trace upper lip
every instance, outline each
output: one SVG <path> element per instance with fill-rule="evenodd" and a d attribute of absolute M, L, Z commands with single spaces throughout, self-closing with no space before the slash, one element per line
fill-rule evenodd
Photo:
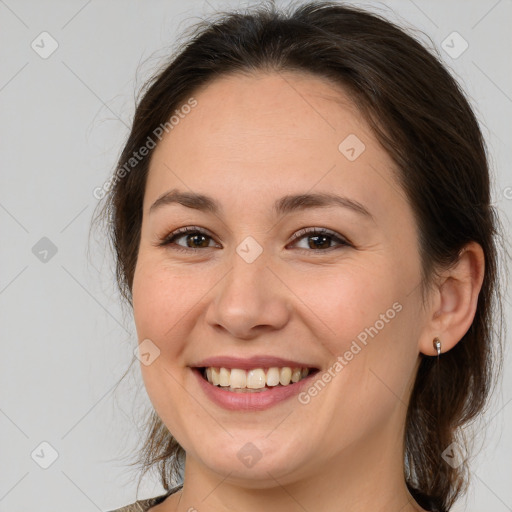
<path fill-rule="evenodd" d="M 312 368 L 317 369 L 317 367 L 308 363 L 266 355 L 257 355 L 247 358 L 242 358 L 230 356 L 216 356 L 207 358 L 190 366 L 199 368 L 204 367 L 221 367 L 233 369 L 233 368 L 245 370 L 259 368 L 284 367 L 299 368 Z"/>

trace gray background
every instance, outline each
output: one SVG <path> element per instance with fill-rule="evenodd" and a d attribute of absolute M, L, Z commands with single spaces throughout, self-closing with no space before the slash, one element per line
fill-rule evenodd
<path fill-rule="evenodd" d="M 135 501 L 137 472 L 124 464 L 139 442 L 138 427 L 150 405 L 141 380 L 138 360 L 117 391 L 113 388 L 130 363 L 137 343 L 130 312 L 120 306 L 114 283 L 111 258 L 100 232 L 88 239 L 91 216 L 97 203 L 92 191 L 107 179 L 119 154 L 133 114 L 135 93 L 173 46 L 180 31 L 217 9 L 251 5 L 235 1 L 106 1 L 92 0 L 54 1 L 0 0 L 0 142 L 1 154 L 0 219 L 1 230 L 0 301 L 2 355 L 0 378 L 0 511 L 18 512 L 36 509 L 41 512 L 108 510 Z M 509 233 L 512 196 L 510 125 L 512 110 L 511 44 L 512 0 L 446 1 L 405 0 L 401 1 L 357 3 L 429 34 L 445 61 L 468 91 L 488 142 L 495 179 L 493 187 L 494 200 Z M 512 393 L 511 356 L 507 349 L 503 384 L 484 418 L 480 432 L 486 432 L 486 444 L 473 463 L 474 474 L 467 502 L 461 501 L 454 511 L 511 512 L 512 508 Z M 456 30 L 470 46 L 456 59 L 443 49 L 443 41 Z M 155 474 L 146 476 L 138 499 L 163 493 Z M 51 50 L 52 38 L 39 35 L 46 30 L 58 44 L 57 50 L 45 59 L 40 54 Z M 52 449 L 58 457 L 46 470 L 40 466 L 51 462 Z M 510 325 L 510 307 L 507 297 L 506 312 Z M 455 40 L 452 53 L 463 47 Z"/>

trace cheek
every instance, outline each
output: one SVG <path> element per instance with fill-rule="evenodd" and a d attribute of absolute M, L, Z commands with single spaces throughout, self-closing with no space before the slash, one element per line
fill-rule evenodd
<path fill-rule="evenodd" d="M 138 262 L 134 276 L 132 292 L 133 313 L 139 341 L 146 338 L 154 339 L 160 337 L 157 335 L 161 306 L 165 301 L 165 290 L 159 283 L 158 276 L 147 271 L 147 267 L 142 263 Z"/>
<path fill-rule="evenodd" d="M 190 278 L 181 277 L 171 269 L 164 269 L 160 263 L 142 257 L 139 261 L 135 272 L 132 292 L 133 300 L 133 313 L 139 340 L 149 338 L 155 341 L 161 349 L 167 350 L 175 345 L 171 341 L 175 334 L 181 332 L 186 324 L 184 320 L 194 304 L 200 296 L 198 290 L 191 286 Z"/>
<path fill-rule="evenodd" d="M 349 349 L 352 340 L 359 339 L 362 343 L 369 335 L 368 330 L 373 334 L 375 325 L 378 332 L 386 330 L 398 314 L 400 295 L 400 287 L 384 263 L 364 266 L 347 261 L 338 268 L 331 267 L 322 272 L 310 273 L 308 279 L 294 279 L 294 292 L 299 300 L 304 304 L 304 317 L 311 320 L 310 329 L 319 337 L 329 342 L 331 351 L 337 355 Z"/>
<path fill-rule="evenodd" d="M 400 274 L 394 273 L 384 264 L 379 266 L 363 268 L 353 266 L 320 275 L 308 280 L 308 286 L 302 281 L 294 290 L 305 305 L 303 318 L 310 318 L 309 328 L 315 335 L 316 341 L 323 344 L 327 356 L 331 362 L 326 385 L 321 385 L 315 381 L 302 397 L 304 404 L 311 404 L 311 409 L 305 408 L 310 424 L 322 432 L 328 442 L 323 445 L 327 450 L 340 445 L 340 439 L 346 439 L 348 444 L 384 424 L 394 415 L 402 412 L 417 357 L 412 340 L 414 332 L 414 316 L 410 303 L 405 301 Z M 346 418 L 359 418 L 356 424 Z"/>
<path fill-rule="evenodd" d="M 201 269 L 190 266 L 173 265 L 159 258 L 147 253 L 140 258 L 135 272 L 132 292 L 133 300 L 133 314 L 139 342 L 148 339 L 158 347 L 159 355 L 155 369 L 151 366 L 141 366 L 148 388 L 158 393 L 160 388 L 164 387 L 162 383 L 167 381 L 167 388 L 175 386 L 175 381 L 166 371 L 170 372 L 181 380 L 185 375 L 183 365 L 191 357 L 188 353 L 197 347 L 189 342 L 193 339 L 199 340 L 204 338 L 201 329 L 205 327 L 202 318 L 212 292 L 219 279 L 219 272 L 206 267 Z"/>
<path fill-rule="evenodd" d="M 186 332 L 191 327 L 187 323 L 187 313 L 191 308 L 190 301 L 195 302 L 193 288 L 185 286 L 175 272 L 165 271 L 159 263 L 141 255 L 135 272 L 132 291 L 133 303 L 133 312 L 139 343 L 149 338 L 158 348 L 160 354 L 149 364 L 140 364 L 142 378 L 149 398 L 157 414 L 171 431 L 182 437 L 182 433 L 187 431 L 187 426 L 181 421 L 181 417 L 189 419 L 198 414 L 193 407 L 193 401 L 183 399 L 182 387 L 177 383 L 185 381 L 185 370 L 176 364 L 185 346 Z M 178 409 L 182 414 L 175 414 Z"/>
<path fill-rule="evenodd" d="M 344 404 L 346 409 L 353 409 L 354 414 L 371 415 L 371 411 L 384 410 L 396 403 L 396 396 L 401 396 L 405 389 L 417 358 L 416 345 L 414 341 L 418 320 L 411 299 L 406 296 L 401 274 L 396 273 L 396 267 L 382 260 L 382 264 L 367 265 L 364 269 L 358 265 L 346 265 L 339 269 L 330 269 L 323 274 L 319 273 L 307 280 L 295 280 L 298 284 L 293 290 L 305 304 L 303 318 L 309 318 L 309 329 L 323 346 L 328 360 L 339 363 L 335 368 L 331 366 L 332 375 L 340 376 L 332 381 L 332 388 L 346 396 L 362 398 L 360 402 Z M 336 403 L 332 403 L 332 414 L 337 408 Z"/>

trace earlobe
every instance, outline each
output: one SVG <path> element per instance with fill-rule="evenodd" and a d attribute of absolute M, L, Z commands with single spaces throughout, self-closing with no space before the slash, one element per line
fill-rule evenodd
<path fill-rule="evenodd" d="M 419 345 L 420 351 L 426 355 L 433 356 L 438 354 L 436 339 L 440 340 L 443 354 L 455 346 L 463 337 L 469 329 L 473 321 L 477 308 L 478 298 L 483 282 L 485 266 L 485 259 L 481 246 L 475 242 L 470 242 L 460 251 L 458 261 L 451 267 L 441 274 L 440 284 L 436 287 L 437 300 L 433 302 L 430 320 L 423 330 Z"/>

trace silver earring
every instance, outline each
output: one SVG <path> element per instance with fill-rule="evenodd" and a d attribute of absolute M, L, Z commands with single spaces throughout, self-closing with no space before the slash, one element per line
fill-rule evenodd
<path fill-rule="evenodd" d="M 441 342 L 438 337 L 435 337 L 433 341 L 433 345 L 434 347 L 437 351 L 437 355 L 438 357 L 441 353 Z"/>

